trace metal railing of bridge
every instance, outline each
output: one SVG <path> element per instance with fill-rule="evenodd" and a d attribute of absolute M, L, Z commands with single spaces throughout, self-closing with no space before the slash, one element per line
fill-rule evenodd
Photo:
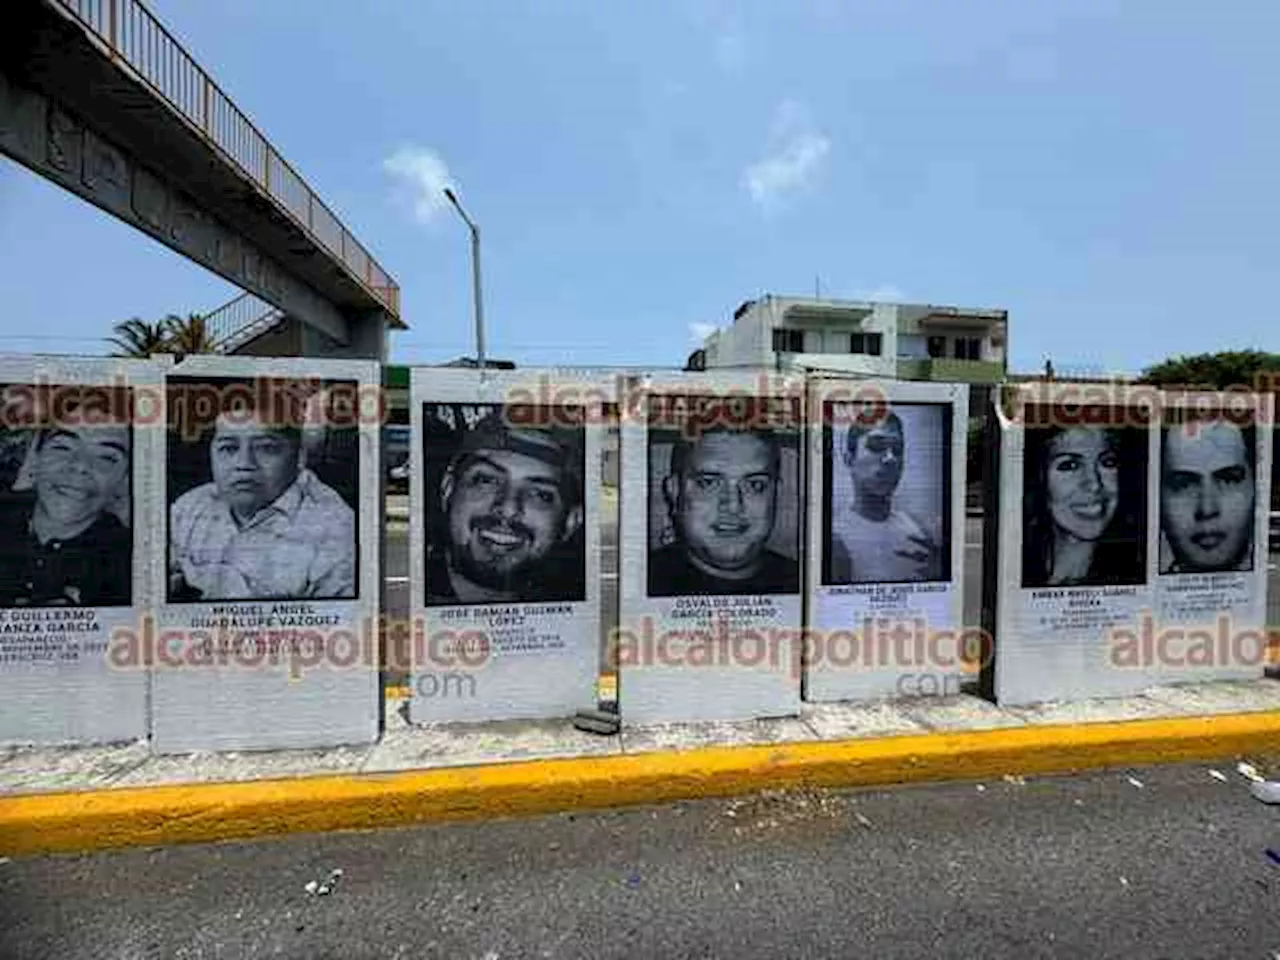
<path fill-rule="evenodd" d="M 186 119 L 204 139 L 247 177 L 264 189 L 310 237 L 333 255 L 395 316 L 399 315 L 399 287 L 294 170 L 140 0 L 50 0 L 72 16 L 106 45 L 113 58 L 126 64 L 154 93 Z"/>
<path fill-rule="evenodd" d="M 278 320 L 283 312 L 250 292 L 246 292 L 234 298 L 203 317 L 210 340 L 219 352 L 225 351 L 233 341 L 245 335 L 249 328 L 270 326 L 268 321 Z"/>

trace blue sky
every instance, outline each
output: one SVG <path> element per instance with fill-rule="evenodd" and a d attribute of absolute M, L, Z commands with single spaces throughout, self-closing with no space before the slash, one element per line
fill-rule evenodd
<path fill-rule="evenodd" d="M 1280 89 L 1280 4 L 1267 0 L 1206 4 L 1181 0 L 970 0 L 757 0 L 653 0 L 647 3 L 388 0 L 361 4 L 331 0 L 153 0 L 158 14 L 401 284 L 407 331 L 393 336 L 393 358 L 406 363 L 444 360 L 472 350 L 467 235 L 451 211 L 432 204 L 434 188 L 447 177 L 483 228 L 489 354 L 528 363 L 680 365 L 700 324 L 725 323 L 739 301 L 766 292 L 842 296 L 1008 308 L 1013 369 L 1036 370 L 1049 355 L 1061 371 L 1135 370 L 1172 353 L 1251 347 L 1280 350 L 1271 297 L 1278 264 L 1280 134 L 1275 105 Z M 230 286 L 9 161 L 0 161 L 0 282 L 8 295 L 0 351 L 94 352 L 115 320 L 210 309 L 236 293 Z"/>

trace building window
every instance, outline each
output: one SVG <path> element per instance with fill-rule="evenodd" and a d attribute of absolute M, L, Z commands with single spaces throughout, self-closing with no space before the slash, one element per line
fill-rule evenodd
<path fill-rule="evenodd" d="M 981 338 L 973 337 L 957 337 L 955 341 L 954 354 L 955 359 L 976 361 L 980 359 L 981 351 Z"/>
<path fill-rule="evenodd" d="M 850 335 L 850 353 L 855 354 L 878 356 L 882 355 L 883 339 L 882 333 L 869 333 L 857 332 Z"/>
<path fill-rule="evenodd" d="M 945 358 L 946 354 L 946 337 L 939 335 L 929 336 L 927 342 L 927 350 L 929 358 Z"/>
<path fill-rule="evenodd" d="M 786 353 L 804 353 L 804 332 L 800 330 L 777 328 L 772 331 L 773 352 Z"/>

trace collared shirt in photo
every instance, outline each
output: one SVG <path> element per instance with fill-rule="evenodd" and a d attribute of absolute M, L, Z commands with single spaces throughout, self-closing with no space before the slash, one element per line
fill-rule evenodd
<path fill-rule="evenodd" d="M 355 597 L 355 514 L 338 493 L 318 479 L 310 470 L 304 469 L 282 495 L 241 526 L 212 482 L 191 490 L 178 499 L 171 508 L 170 531 L 171 573 L 180 575 L 186 586 L 205 600 L 276 598 L 338 599 Z"/>

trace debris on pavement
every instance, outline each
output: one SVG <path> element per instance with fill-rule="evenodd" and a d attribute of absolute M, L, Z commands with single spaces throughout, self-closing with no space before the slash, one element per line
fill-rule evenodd
<path fill-rule="evenodd" d="M 311 895 L 326 896 L 333 892 L 336 888 L 339 881 L 343 875 L 343 870 L 339 868 L 334 868 L 329 874 L 326 880 L 320 882 L 313 880 L 308 882 L 304 888 L 307 894 Z"/>
<path fill-rule="evenodd" d="M 1025 778 L 1019 775 L 1006 774 L 1002 778 L 1004 782 L 1015 785 L 1021 786 L 1026 784 Z"/>
<path fill-rule="evenodd" d="M 1144 786 L 1143 782 L 1135 777 L 1129 776 L 1127 779 L 1128 783 L 1135 787 L 1135 788 L 1142 789 Z"/>
<path fill-rule="evenodd" d="M 573 719 L 573 726 L 581 731 L 608 736 L 620 734 L 620 717 L 614 704 L 615 709 L 584 709 L 577 711 Z"/>
<path fill-rule="evenodd" d="M 1250 784 L 1250 790 L 1254 797 L 1261 802 L 1268 804 L 1280 804 L 1280 781 L 1253 780 Z"/>
<path fill-rule="evenodd" d="M 1215 769 L 1210 769 L 1208 772 L 1211 777 L 1221 782 L 1227 782 L 1228 777 L 1220 771 Z"/>
<path fill-rule="evenodd" d="M 985 792 L 985 785 L 981 784 L 976 784 L 976 792 Z"/>
<path fill-rule="evenodd" d="M 1126 877 L 1122 876 L 1119 879 L 1121 885 L 1125 887 L 1129 887 L 1129 881 Z"/>
<path fill-rule="evenodd" d="M 854 816 L 857 822 L 863 827 L 867 829 L 872 829 L 873 827 L 872 822 L 865 816 L 859 812 L 855 812 Z"/>
<path fill-rule="evenodd" d="M 1263 781 L 1265 778 L 1261 776 L 1255 767 L 1251 764 L 1242 761 L 1238 763 L 1236 768 L 1239 774 L 1248 779 L 1255 782 Z"/>
<path fill-rule="evenodd" d="M 628 888 L 632 889 L 639 888 L 641 881 L 641 876 L 637 873 L 632 873 L 625 878 L 625 884 Z"/>
<path fill-rule="evenodd" d="M 1280 866 L 1280 853 L 1271 848 L 1265 848 L 1265 854 L 1270 860 Z"/>

